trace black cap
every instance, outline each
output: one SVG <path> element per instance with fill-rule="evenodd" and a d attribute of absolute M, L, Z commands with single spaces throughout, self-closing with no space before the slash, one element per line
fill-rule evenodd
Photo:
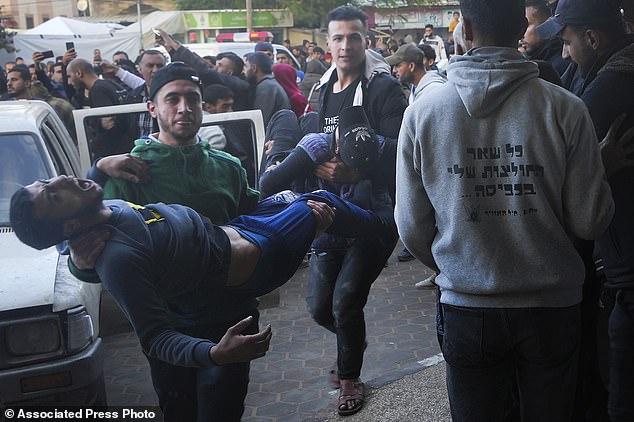
<path fill-rule="evenodd" d="M 378 141 L 371 128 L 365 112 L 362 106 L 352 106 L 341 110 L 339 117 L 339 155 L 342 161 L 351 168 L 368 169 L 375 165 L 379 157 L 379 148 Z"/>
<path fill-rule="evenodd" d="M 193 83 L 200 87 L 200 78 L 194 69 L 181 62 L 173 62 L 158 70 L 152 77 L 149 95 L 149 99 L 153 100 L 157 92 L 165 85 L 170 82 L 178 80 L 185 80 Z"/>
<path fill-rule="evenodd" d="M 622 24 L 622 17 L 617 0 L 559 0 L 554 16 L 550 18 L 545 22 L 538 26 L 538 33 L 541 38 L 546 39 L 550 39 L 559 34 L 567 25 L 578 26 L 607 25 L 611 24 L 618 25 Z"/>

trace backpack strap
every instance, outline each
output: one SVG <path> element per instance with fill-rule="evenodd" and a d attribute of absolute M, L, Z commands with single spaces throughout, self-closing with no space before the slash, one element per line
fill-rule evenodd
<path fill-rule="evenodd" d="M 157 222 L 163 221 L 166 219 L 160 215 L 156 210 L 147 208 L 146 207 L 129 202 L 126 203 L 133 209 L 139 212 L 144 218 L 147 225 Z"/>

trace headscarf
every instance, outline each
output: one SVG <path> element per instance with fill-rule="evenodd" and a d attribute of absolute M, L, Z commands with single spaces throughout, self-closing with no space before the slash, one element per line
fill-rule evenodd
<path fill-rule="evenodd" d="M 273 65 L 273 73 L 275 78 L 284 90 L 288 96 L 292 109 L 298 117 L 302 115 L 306 106 L 307 102 L 306 98 L 301 93 L 297 84 L 297 73 L 294 67 L 290 65 L 281 63 Z"/>

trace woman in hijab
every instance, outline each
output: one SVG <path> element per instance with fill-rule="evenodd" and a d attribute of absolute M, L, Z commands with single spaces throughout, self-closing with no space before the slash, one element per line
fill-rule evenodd
<path fill-rule="evenodd" d="M 291 104 L 291 108 L 296 115 L 300 117 L 304 114 L 307 104 L 307 100 L 300 91 L 297 85 L 297 72 L 291 65 L 278 63 L 278 64 L 273 65 L 273 73 L 277 81 L 282 87 L 286 93 Z M 309 106 L 307 111 L 311 111 Z"/>

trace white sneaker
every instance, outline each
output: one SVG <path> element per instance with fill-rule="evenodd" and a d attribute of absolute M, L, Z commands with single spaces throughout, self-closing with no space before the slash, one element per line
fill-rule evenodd
<path fill-rule="evenodd" d="M 415 287 L 418 289 L 432 289 L 436 288 L 436 284 L 434 282 L 437 275 L 435 272 L 434 274 L 433 274 L 427 278 L 416 283 L 415 282 Z"/>

